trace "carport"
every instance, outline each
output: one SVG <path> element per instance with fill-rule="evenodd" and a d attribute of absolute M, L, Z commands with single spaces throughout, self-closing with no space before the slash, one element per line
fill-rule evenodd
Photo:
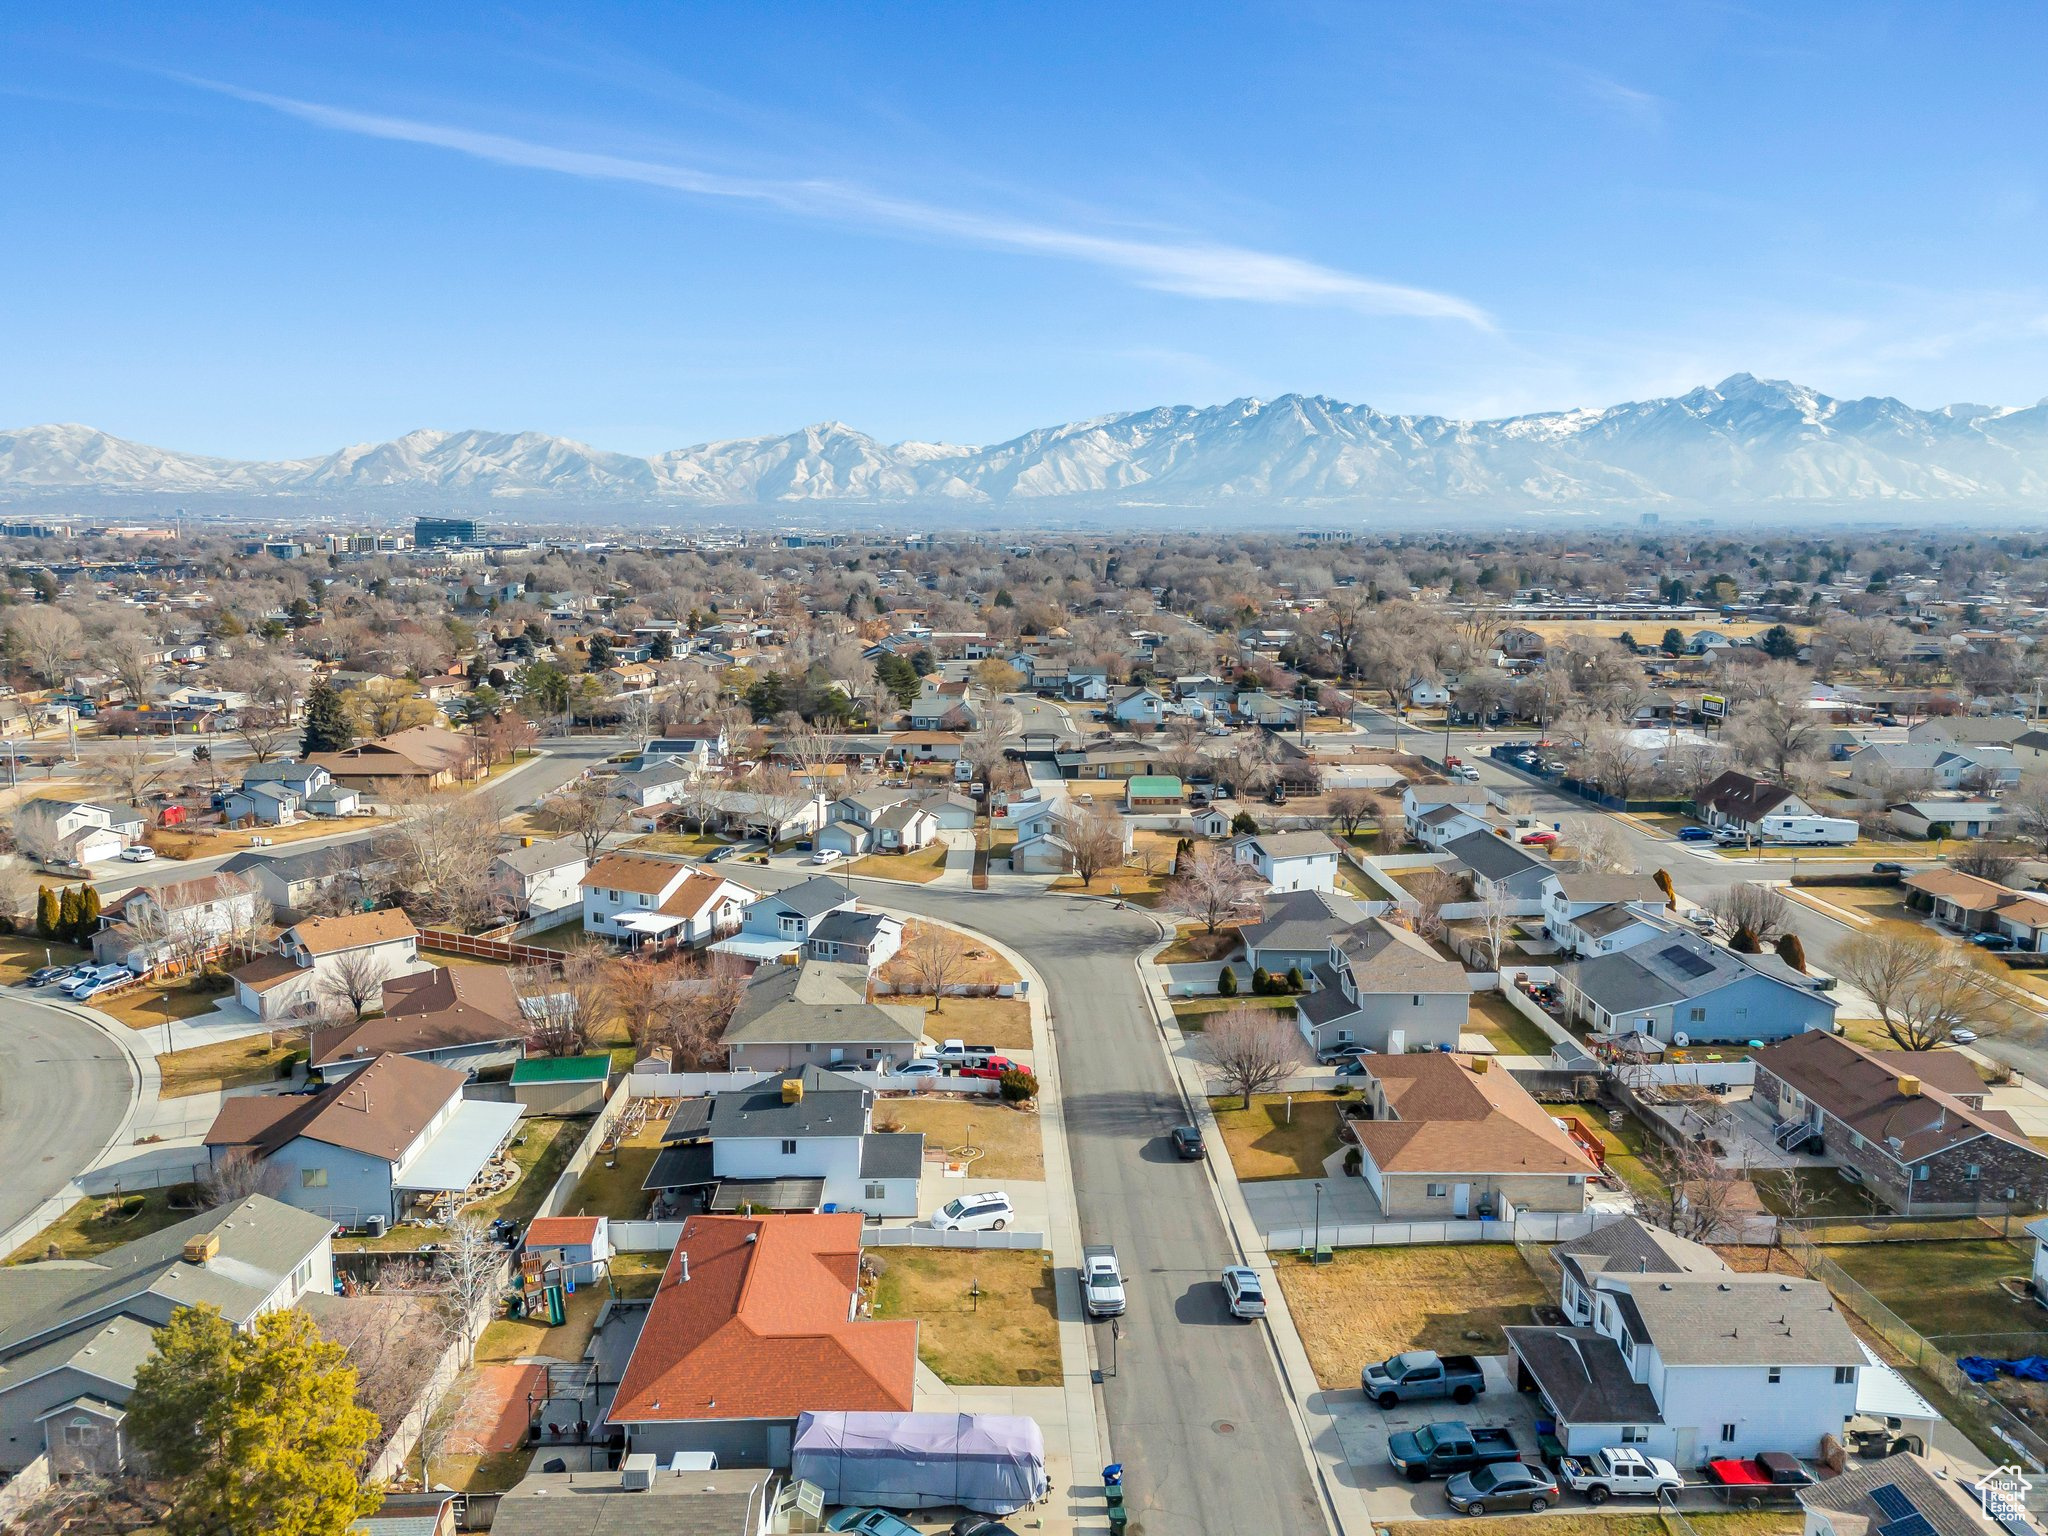
<path fill-rule="evenodd" d="M 412 1193 L 438 1193 L 467 1190 L 516 1127 L 523 1109 L 519 1104 L 464 1099 L 445 1125 L 429 1140 L 402 1175 L 394 1181 L 394 1189 Z"/>

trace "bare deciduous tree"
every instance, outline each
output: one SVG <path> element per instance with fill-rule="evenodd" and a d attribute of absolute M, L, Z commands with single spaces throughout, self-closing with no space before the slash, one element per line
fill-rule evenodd
<path fill-rule="evenodd" d="M 965 966 L 969 958 L 970 942 L 959 930 L 929 922 L 920 925 L 919 932 L 901 951 L 903 961 L 919 991 L 933 995 L 933 1013 L 942 1012 L 944 988 Z"/>
<path fill-rule="evenodd" d="M 1362 789 L 1340 788 L 1329 792 L 1326 798 L 1326 805 L 1334 825 L 1347 836 L 1355 836 L 1362 825 L 1375 814 L 1376 801 L 1370 793 Z"/>
<path fill-rule="evenodd" d="M 587 862 L 596 860 L 606 838 L 621 827 L 632 810 L 631 802 L 622 796 L 613 794 L 607 781 L 587 777 L 579 781 L 568 791 L 553 798 L 547 806 L 553 821 L 563 834 L 578 839 Z"/>
<path fill-rule="evenodd" d="M 1753 953 L 1772 943 L 1786 930 L 1790 917 L 1790 903 L 1778 889 L 1753 882 L 1742 882 L 1713 894 L 1702 905 L 1713 919 L 1716 929 L 1733 948 Z"/>
<path fill-rule="evenodd" d="M 450 1222 L 436 1254 L 436 1273 L 462 1344 L 465 1364 L 472 1358 L 475 1341 L 489 1319 L 490 1305 L 498 1292 L 506 1252 L 492 1238 L 488 1223 L 478 1216 L 459 1212 Z"/>
<path fill-rule="evenodd" d="M 395 884 L 407 894 L 407 905 L 417 919 L 483 925 L 502 908 L 504 896 L 489 874 L 500 842 L 498 814 L 487 795 L 439 795 L 411 785 L 380 784 L 380 796 L 391 810 L 392 822 L 380 842 L 392 864 Z"/>
<path fill-rule="evenodd" d="M 205 1175 L 196 1182 L 202 1202 L 209 1208 L 233 1204 L 253 1195 L 280 1196 L 285 1186 L 285 1169 L 245 1149 L 233 1149 L 211 1163 Z"/>
<path fill-rule="evenodd" d="M 1212 1016 L 1201 1034 L 1201 1051 L 1227 1089 L 1240 1094 L 1242 1106 L 1249 1109 L 1253 1095 L 1270 1091 L 1293 1074 L 1307 1059 L 1301 1035 L 1291 1022 L 1272 1009 L 1237 1006 Z"/>
<path fill-rule="evenodd" d="M 367 1013 L 382 1007 L 383 987 L 390 974 L 386 961 L 373 949 L 355 949 L 333 957 L 319 972 L 318 991 L 322 999 L 334 1005 L 337 1011 L 345 1009 L 353 1020 L 361 1020 Z"/>
<path fill-rule="evenodd" d="M 1200 844 L 1184 855 L 1164 892 L 1162 904 L 1171 912 L 1203 923 L 1207 933 L 1214 934 L 1221 922 L 1245 910 L 1263 884 L 1251 866 L 1239 863 L 1228 845 Z"/>
<path fill-rule="evenodd" d="M 1421 936 L 1432 941 L 1440 939 L 1445 931 L 1444 906 L 1464 900 L 1467 894 L 1462 880 L 1439 868 L 1429 868 L 1407 881 L 1407 888 L 1416 905 L 1414 916 L 1415 931 Z"/>
<path fill-rule="evenodd" d="M 1565 841 L 1586 872 L 1630 874 L 1637 873 L 1638 864 L 1630 845 L 1608 817 L 1581 816 L 1572 819 L 1565 830 Z"/>
<path fill-rule="evenodd" d="M 1887 923 L 1851 939 L 1836 953 L 1834 967 L 1838 975 L 1868 998 L 1887 1034 L 1902 1050 L 1931 1050 L 1948 1040 L 1956 1028 L 1967 1027 L 1985 1035 L 2009 1024 L 2014 1010 L 1980 958 L 1928 930 L 1909 923 Z"/>
<path fill-rule="evenodd" d="M 121 743 L 98 756 L 93 763 L 93 776 L 113 789 L 128 805 L 136 804 L 151 790 L 171 776 L 178 767 L 178 759 L 167 755 L 160 755 L 141 742 Z"/>
<path fill-rule="evenodd" d="M 1517 918 L 1516 903 L 1503 887 L 1491 884 L 1479 899 L 1480 911 L 1478 915 L 1489 958 L 1489 969 L 1497 974 L 1500 969 L 1502 951 Z"/>
<path fill-rule="evenodd" d="M 1121 864 L 1125 856 L 1127 832 L 1121 815 L 1111 806 L 1091 801 L 1086 808 L 1061 821 L 1061 831 L 1071 847 L 1075 871 L 1085 889 L 1090 887 L 1095 877 Z"/>
<path fill-rule="evenodd" d="M 48 685 L 57 686 L 64 682 L 70 662 L 80 654 L 84 641 L 83 628 L 70 613 L 47 604 L 15 609 L 5 628 L 9 645 Z"/>
<path fill-rule="evenodd" d="M 1697 1243 L 1727 1239 L 1721 1229 L 1729 1216 L 1738 1181 L 1734 1173 L 1716 1160 L 1708 1143 L 1696 1140 L 1677 1148 L 1660 1142 L 1644 1160 L 1657 1177 L 1660 1194 L 1644 1198 L 1647 1221 Z"/>

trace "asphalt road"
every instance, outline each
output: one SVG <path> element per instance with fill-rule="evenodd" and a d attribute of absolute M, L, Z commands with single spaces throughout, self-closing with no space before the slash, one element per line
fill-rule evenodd
<path fill-rule="evenodd" d="M 1307 1533 L 1327 1527 L 1263 1330 L 1228 1318 L 1217 1276 L 1237 1256 L 1198 1166 L 1177 1160 L 1166 1138 L 1186 1117 L 1132 962 L 1158 934 L 1150 918 L 1100 902 L 1047 895 L 970 894 L 859 880 L 859 894 L 877 904 L 937 916 L 986 933 L 1018 951 L 1044 978 L 1058 1050 L 1068 1138 L 1084 1243 L 1115 1243 L 1125 1273 L 1129 1309 L 1114 1343 L 1106 1325 L 1095 1325 L 1097 1356 L 1106 1373 L 1104 1390 L 1116 1456 L 1124 1463 L 1132 1536 L 1243 1536 L 1249 1532 Z M 812 872 L 746 869 L 744 879 L 783 884 Z"/>
<path fill-rule="evenodd" d="M 125 1117 L 133 1088 L 132 1070 L 125 1056 L 90 1023 L 15 996 L 0 994 L 0 1170 L 0 1230 L 9 1229 L 99 1157 Z"/>

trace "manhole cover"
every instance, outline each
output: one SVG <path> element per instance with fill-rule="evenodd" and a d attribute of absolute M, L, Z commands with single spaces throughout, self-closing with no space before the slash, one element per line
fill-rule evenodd
<path fill-rule="evenodd" d="M 1236 1426 L 1232 1421 L 1216 1421 L 1212 1426 L 1214 1432 L 1220 1435 L 1226 1435 L 1235 1434 Z"/>

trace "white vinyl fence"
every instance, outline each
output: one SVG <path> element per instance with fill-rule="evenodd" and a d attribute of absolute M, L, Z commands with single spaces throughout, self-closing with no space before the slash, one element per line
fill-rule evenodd
<path fill-rule="evenodd" d="M 868 1247 L 905 1246 L 927 1248 L 998 1250 L 1044 1250 L 1047 1246 L 1044 1233 L 1024 1231 L 954 1231 L 915 1226 L 871 1227 L 864 1231 L 861 1242 Z"/>
<path fill-rule="evenodd" d="M 681 1098 L 748 1087 L 767 1074 L 753 1072 L 660 1073 L 635 1071 L 625 1079 L 631 1097 Z M 830 1069 L 861 1085 L 881 1091 L 908 1091 L 984 1097 L 1000 1092 L 1000 1084 L 994 1079 L 947 1076 L 907 1076 L 834 1068 Z"/>
<path fill-rule="evenodd" d="M 1307 1248 L 1319 1237 L 1322 1244 L 1331 1248 L 1497 1242 L 1555 1243 L 1584 1235 L 1622 1218 L 1618 1212 L 1591 1211 L 1580 1213 L 1519 1213 L 1512 1219 L 1350 1223 L 1325 1222 L 1319 1227 L 1279 1228 L 1265 1234 L 1265 1244 L 1270 1253 Z"/>
<path fill-rule="evenodd" d="M 614 1219 L 606 1225 L 610 1243 L 614 1251 L 635 1252 L 672 1252 L 679 1241 L 685 1223 L 681 1220 L 643 1220 L 631 1221 Z"/>

